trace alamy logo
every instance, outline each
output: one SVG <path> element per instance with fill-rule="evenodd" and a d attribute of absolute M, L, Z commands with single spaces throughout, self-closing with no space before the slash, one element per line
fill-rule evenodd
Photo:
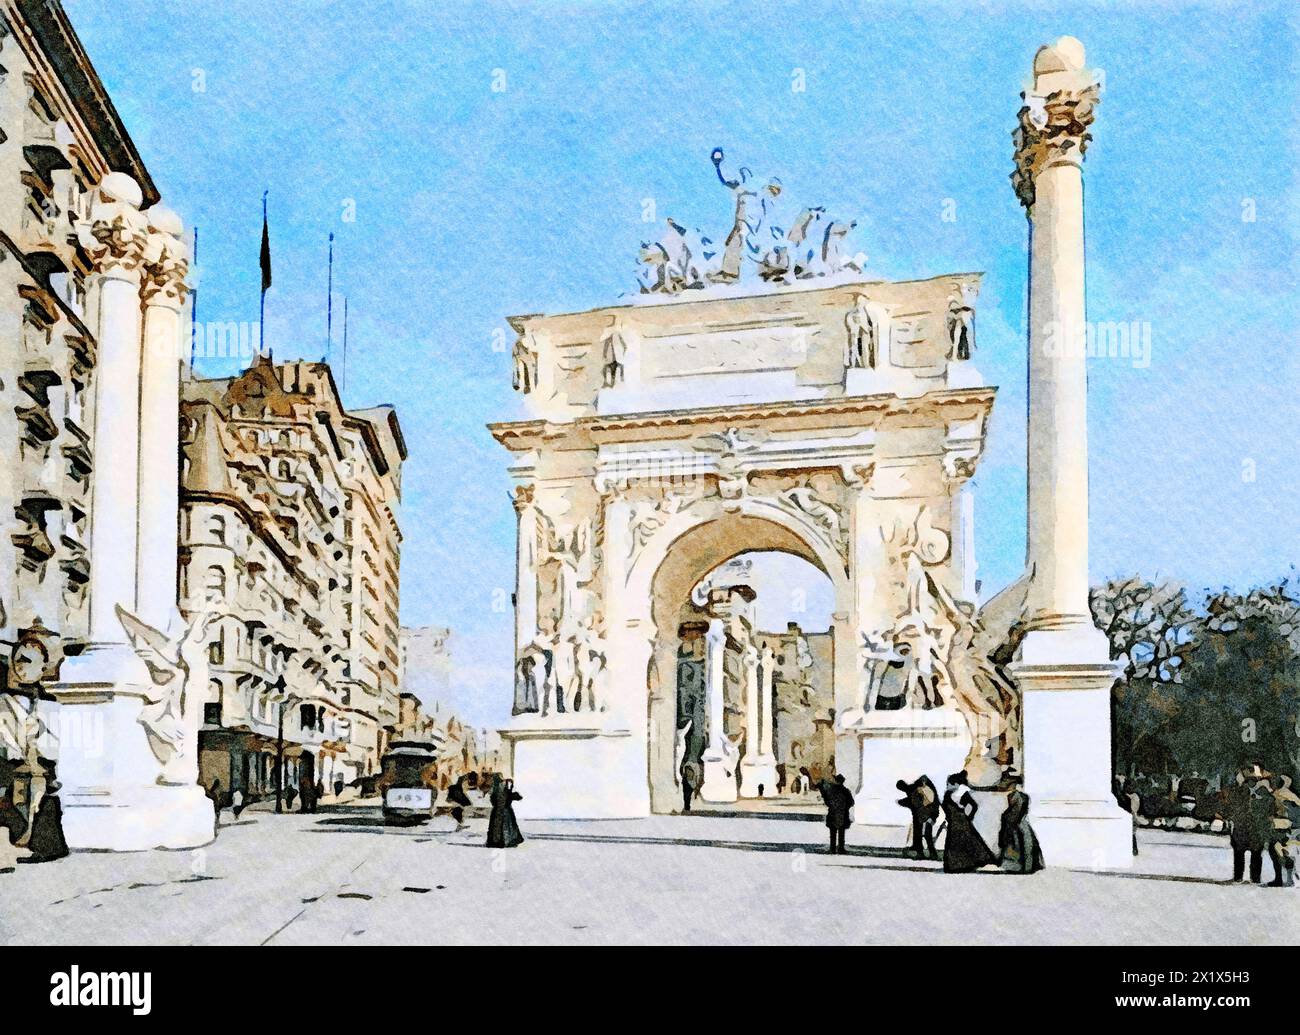
<path fill-rule="evenodd" d="M 149 1014 L 151 1009 L 151 972 L 82 972 L 75 964 L 68 972 L 60 971 L 52 974 L 50 1000 L 53 1006 L 130 1006 L 134 1015 L 141 1016 Z"/>

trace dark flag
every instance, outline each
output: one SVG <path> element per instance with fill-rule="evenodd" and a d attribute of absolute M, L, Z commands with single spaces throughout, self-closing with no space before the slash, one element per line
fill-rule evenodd
<path fill-rule="evenodd" d="M 261 290 L 263 294 L 272 286 L 272 274 L 268 224 L 266 204 L 266 193 L 264 193 L 263 202 L 263 223 L 260 256 L 261 282 Z"/>
<path fill-rule="evenodd" d="M 264 336 L 265 326 L 265 296 L 272 283 L 269 231 L 267 215 L 267 196 L 269 192 L 264 191 L 263 198 L 263 223 L 259 263 L 261 272 L 261 287 L 259 311 L 258 336 L 258 354 L 265 354 Z"/>

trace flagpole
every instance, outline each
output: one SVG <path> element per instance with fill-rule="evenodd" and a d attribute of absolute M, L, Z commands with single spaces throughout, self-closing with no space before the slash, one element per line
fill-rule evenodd
<path fill-rule="evenodd" d="M 190 293 L 191 319 L 191 342 L 189 370 L 189 376 L 192 381 L 194 375 L 194 366 L 196 358 L 197 310 L 197 286 L 193 286 Z M 193 229 L 193 238 L 191 268 L 197 280 L 199 245 L 199 235 L 197 225 Z"/>
<path fill-rule="evenodd" d="M 328 258 L 327 301 L 327 339 L 326 360 L 327 364 L 332 357 L 332 281 L 333 249 L 334 233 L 329 233 Z"/>

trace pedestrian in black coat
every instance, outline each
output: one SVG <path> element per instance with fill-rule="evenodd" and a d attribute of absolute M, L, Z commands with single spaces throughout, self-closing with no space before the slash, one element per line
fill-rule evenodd
<path fill-rule="evenodd" d="M 702 782 L 697 762 L 687 761 L 682 764 L 681 775 L 681 787 L 683 795 L 683 813 L 690 813 L 692 809 L 692 802 Z"/>
<path fill-rule="evenodd" d="M 1263 853 L 1268 849 L 1272 836 L 1272 816 L 1273 802 L 1270 784 L 1271 774 L 1254 765 L 1237 773 L 1236 785 L 1229 791 L 1227 817 L 1231 825 L 1230 839 L 1233 855 L 1233 883 L 1242 882 L 1246 866 L 1246 859 L 1249 854 L 1249 878 L 1252 883 L 1262 883 Z"/>
<path fill-rule="evenodd" d="M 60 785 L 52 782 L 47 787 L 33 818 L 27 845 L 31 855 L 17 860 L 21 863 L 37 863 L 60 859 L 69 855 L 69 849 L 63 834 L 61 816 L 61 802 L 56 793 Z"/>
<path fill-rule="evenodd" d="M 502 780 L 499 774 L 494 774 L 490 795 L 491 809 L 488 828 L 487 848 L 512 848 L 524 841 L 513 808 L 513 802 L 522 799 L 521 795 L 515 792 L 512 780 Z"/>
<path fill-rule="evenodd" d="M 1030 799 L 1024 791 L 1017 787 L 1009 793 L 1006 806 L 1001 817 L 999 834 L 1000 866 L 1006 872 L 1029 874 L 1045 868 L 1041 848 L 1028 818 Z"/>
<path fill-rule="evenodd" d="M 828 811 L 826 821 L 829 832 L 830 843 L 829 854 L 846 854 L 845 841 L 846 832 L 852 822 L 850 813 L 854 803 L 854 797 L 845 784 L 845 777 L 841 774 L 836 774 L 834 781 L 823 780 L 819 787 Z"/>
<path fill-rule="evenodd" d="M 219 779 L 214 779 L 209 789 L 208 794 L 213 806 L 214 812 L 214 829 L 220 825 L 220 817 L 224 804 L 223 793 L 221 789 L 221 783 Z"/>
<path fill-rule="evenodd" d="M 966 771 L 949 775 L 942 804 L 947 830 L 943 863 L 945 872 L 954 873 L 970 872 L 997 862 L 997 858 L 985 842 L 973 824 L 973 819 L 979 808 L 970 790 Z"/>

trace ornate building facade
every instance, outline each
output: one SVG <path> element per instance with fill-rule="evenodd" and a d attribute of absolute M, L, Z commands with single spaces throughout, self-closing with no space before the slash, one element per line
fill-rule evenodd
<path fill-rule="evenodd" d="M 36 801 L 49 766 L 57 766 L 65 836 L 74 848 L 185 847 L 211 839 L 210 811 L 196 782 L 194 751 L 153 720 L 154 674 L 132 648 L 149 653 L 176 611 L 177 397 L 187 353 L 182 332 L 189 259 L 180 218 L 165 206 L 59 3 L 6 0 L 0 6 L 0 315 L 0 511 L 9 517 L 0 545 L 0 654 L 4 669 L 0 718 L 5 761 Z"/>
<path fill-rule="evenodd" d="M 262 355 L 239 377 L 188 381 L 182 408 L 183 436 L 180 581 L 181 609 L 188 615 L 208 610 L 209 683 L 200 742 L 204 783 L 217 779 L 254 797 L 275 794 L 276 759 L 284 757 L 286 785 L 320 781 L 328 789 L 377 772 L 380 756 L 399 717 L 397 694 L 400 661 L 397 618 L 400 470 L 406 451 L 395 413 L 388 406 L 352 413 L 344 411 L 327 365 L 300 361 L 277 364 Z"/>
<path fill-rule="evenodd" d="M 136 280 L 138 293 L 167 287 L 175 304 L 184 261 L 167 232 L 177 225 L 158 212 L 156 228 L 141 207 L 157 204 L 159 194 L 59 5 L 7 1 L 0 7 L 0 275 L 0 505 L 7 529 L 0 542 L 0 656 L 7 661 L 11 646 L 26 639 L 40 640 L 45 629 L 48 649 L 76 652 L 90 638 L 91 523 L 94 497 L 96 394 L 101 356 L 97 330 L 98 289 L 113 268 Z M 123 200 L 111 195 L 114 187 L 139 196 L 126 199 L 116 237 L 108 238 L 109 224 L 93 218 Z M 170 249 L 170 267 L 156 262 L 163 247 Z M 118 177 L 98 189 L 114 172 L 131 177 L 133 185 Z"/>

